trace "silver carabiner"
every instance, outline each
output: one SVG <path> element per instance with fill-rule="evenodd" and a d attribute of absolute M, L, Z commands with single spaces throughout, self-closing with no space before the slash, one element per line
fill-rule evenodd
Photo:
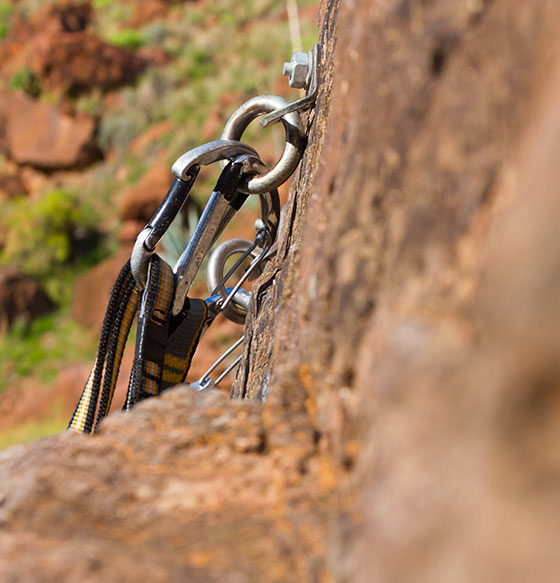
<path fill-rule="evenodd" d="M 227 294 L 224 288 L 230 276 L 249 258 L 254 259 L 253 252 L 257 244 L 246 239 L 235 238 L 223 242 L 210 254 L 206 270 L 207 284 L 210 295 L 219 294 L 222 299 L 222 303 L 227 298 Z M 244 322 L 248 308 L 248 299 L 250 299 L 250 292 L 242 288 L 237 292 L 233 298 L 233 305 L 229 306 L 224 310 L 221 310 L 224 316 L 233 321 L 241 324 Z M 224 277 L 224 271 L 227 260 L 231 257 L 238 254 L 242 254 L 239 258 Z"/>
<path fill-rule="evenodd" d="M 195 390 L 200 391 L 212 388 L 216 388 L 223 379 L 240 364 L 242 358 L 242 354 L 239 355 L 215 381 L 209 376 L 217 367 L 223 361 L 237 348 L 241 345 L 244 340 L 244 336 L 241 336 L 238 340 L 225 351 L 211 366 L 202 376 L 199 380 L 190 384 Z"/>
<path fill-rule="evenodd" d="M 250 292 L 241 287 L 255 272 L 262 272 L 262 265 L 268 255 L 272 244 L 272 240 L 266 229 L 260 229 L 253 242 L 245 239 L 233 239 L 226 241 L 216 248 L 210 256 L 207 268 L 207 280 L 208 290 L 211 295 L 218 294 L 222 297 L 222 302 L 217 305 L 217 309 L 229 319 L 237 323 L 243 323 L 248 311 L 248 299 L 250 299 Z M 250 259 L 250 264 L 236 285 L 232 288 L 226 288 L 226 283 L 234 273 L 247 259 Z M 229 258 L 237 254 L 241 255 L 224 276 L 225 264 Z"/>
<path fill-rule="evenodd" d="M 244 143 L 233 140 L 219 140 L 199 146 L 182 155 L 172 166 L 172 172 L 176 177 L 159 208 L 137 238 L 131 256 L 131 265 L 132 273 L 140 290 L 145 287 L 149 260 L 154 251 L 157 244 L 188 198 L 201 166 L 205 166 L 221 160 L 230 160 L 243 155 L 249 155 L 258 157 L 256 150 Z"/>
<path fill-rule="evenodd" d="M 223 171 L 213 192 L 201 216 L 194 232 L 185 250 L 175 265 L 174 269 L 177 279 L 174 304 L 171 312 L 175 315 L 181 312 L 185 299 L 204 258 L 235 213 L 241 206 L 248 196 L 242 192 L 240 186 L 246 183 L 248 179 L 266 168 L 258 158 L 250 155 L 242 155 L 230 162 Z M 272 238 L 276 237 L 280 216 L 280 204 L 278 194 L 276 190 L 260 195 L 261 209 L 261 220 L 265 228 L 269 231 Z"/>

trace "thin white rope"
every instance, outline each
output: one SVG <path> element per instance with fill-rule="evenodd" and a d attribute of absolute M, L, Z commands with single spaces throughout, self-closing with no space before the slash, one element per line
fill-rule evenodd
<path fill-rule="evenodd" d="M 297 2 L 297 0 L 286 0 L 290 36 L 292 47 L 292 52 L 302 52 L 302 44 L 300 23 Z"/>

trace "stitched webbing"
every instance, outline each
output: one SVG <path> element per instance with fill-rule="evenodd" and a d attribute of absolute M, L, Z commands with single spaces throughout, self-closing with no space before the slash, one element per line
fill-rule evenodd
<path fill-rule="evenodd" d="M 206 303 L 202 300 L 189 298 L 186 303 L 186 309 L 177 317 L 171 319 L 169 337 L 167 343 L 162 376 L 161 391 L 184 381 L 205 325 L 208 321 L 207 317 L 208 311 Z"/>
<path fill-rule="evenodd" d="M 136 313 L 139 301 L 139 293 L 134 281 L 131 281 L 126 291 L 117 316 L 117 320 L 120 324 L 112 330 L 111 337 L 109 343 L 107 359 L 104 375 L 104 379 L 95 428 L 102 418 L 108 414 L 112 401 L 124 350 L 133 320 Z"/>
<path fill-rule="evenodd" d="M 126 402 L 124 409 L 128 409 L 137 402 L 145 398 L 159 394 L 161 390 L 161 384 L 166 346 L 168 337 L 170 313 L 173 304 L 175 289 L 175 278 L 170 266 L 155 254 L 150 261 L 147 281 L 138 318 L 138 322 L 135 358 L 129 384 Z"/>
<path fill-rule="evenodd" d="M 187 299 L 182 313 L 176 317 L 171 314 L 175 291 L 175 277 L 169 265 L 156 255 L 152 255 L 148 271 L 148 280 L 142 298 L 139 316 L 135 356 L 124 408 L 128 409 L 138 401 L 158 394 L 170 387 L 184 381 L 207 319 L 207 308 L 205 302 L 199 299 Z M 140 301 L 140 294 L 130 270 L 130 262 L 127 262 L 118 276 L 112 291 L 102 327 L 96 359 L 68 428 L 77 432 L 90 433 L 95 431 L 101 419 L 109 413 L 127 338 Z"/>

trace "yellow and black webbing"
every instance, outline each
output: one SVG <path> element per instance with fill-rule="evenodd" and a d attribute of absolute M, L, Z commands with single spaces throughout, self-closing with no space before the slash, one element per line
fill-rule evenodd
<path fill-rule="evenodd" d="M 96 359 L 68 428 L 77 432 L 88 433 L 94 432 L 100 420 L 109 412 L 128 335 L 141 299 L 134 361 L 124 408 L 128 409 L 141 400 L 158 394 L 170 387 L 184 381 L 201 335 L 208 318 L 206 303 L 202 300 L 187 298 L 182 312 L 176 316 L 171 315 L 176 286 L 175 277 L 170 266 L 157 255 L 153 255 L 148 270 L 148 279 L 144 292 L 140 292 L 132 275 L 129 261 L 125 264 L 114 285 L 103 324 Z"/>
<path fill-rule="evenodd" d="M 129 384 L 125 406 L 126 410 L 137 402 L 145 398 L 159 394 L 162 379 L 164 358 L 168 334 L 170 310 L 174 300 L 175 282 L 171 267 L 155 254 L 149 262 L 147 282 L 142 298 L 138 321 L 135 357 Z"/>

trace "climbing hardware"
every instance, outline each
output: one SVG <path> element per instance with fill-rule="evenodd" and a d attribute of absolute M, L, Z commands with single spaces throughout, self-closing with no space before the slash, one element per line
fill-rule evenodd
<path fill-rule="evenodd" d="M 185 381 L 199 342 L 204 333 L 220 314 L 237 323 L 244 323 L 252 293 L 241 286 L 250 278 L 259 274 L 274 254 L 281 216 L 280 202 L 277 188 L 289 179 L 300 162 L 307 141 L 299 112 L 313 107 L 317 95 L 318 79 L 319 46 L 315 45 L 310 53 L 296 53 L 284 67 L 284 74 L 289 75 L 291 87 L 306 89 L 306 96 L 292 103 L 273 95 L 262 95 L 249 100 L 236 110 L 225 125 L 221 139 L 198 146 L 179 157 L 172 167 L 173 181 L 156 212 L 138 236 L 130 258 L 123 267 L 113 287 L 102 327 L 96 359 L 68 428 L 81 433 L 93 433 L 101 420 L 110 410 L 126 342 L 136 316 L 137 322 L 135 354 L 124 407 L 129 409 L 138 402 Z M 222 170 L 188 243 L 173 268 L 156 251 L 157 245 L 185 204 L 202 167 L 220 163 Z M 241 141 L 244 131 L 252 121 L 260 117 L 262 127 L 281 121 L 284 127 L 285 145 L 281 157 L 273 168 L 267 169 L 254 148 Z M 230 239 L 216 245 L 225 228 L 250 196 L 259 196 L 260 218 L 256 220 L 254 240 Z M 198 391 L 216 387 L 242 361 L 239 355 L 215 380 L 209 375 L 243 343 L 243 335 L 192 385 Z M 197 274 L 207 257 L 206 275 L 209 296 L 205 299 L 190 297 L 189 292 Z M 243 267 L 245 271 L 234 285 L 230 285 L 231 278 Z M 233 265 L 225 272 L 228 260 L 238 255 Z"/>

